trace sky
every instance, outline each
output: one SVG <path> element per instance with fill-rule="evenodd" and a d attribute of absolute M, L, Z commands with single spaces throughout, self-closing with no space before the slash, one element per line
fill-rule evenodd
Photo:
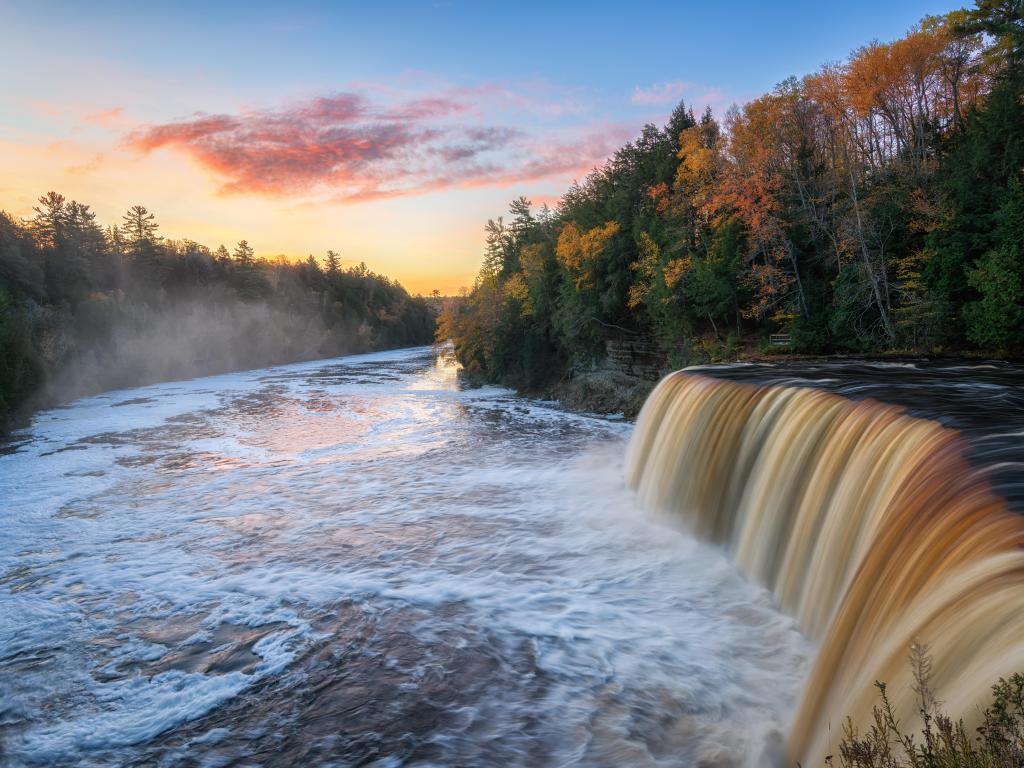
<path fill-rule="evenodd" d="M 27 217 L 37 197 L 51 189 L 92 206 L 103 224 L 117 223 L 128 206 L 141 203 L 155 213 L 164 237 L 188 237 L 214 248 L 247 239 L 259 255 L 299 258 L 336 249 L 346 264 L 362 263 L 401 282 L 412 292 L 450 294 L 471 283 L 481 261 L 485 221 L 502 214 L 515 196 L 555 204 L 560 193 L 652 122 L 661 125 L 681 98 L 698 113 L 709 105 L 718 117 L 792 75 L 804 75 L 872 40 L 895 40 L 925 15 L 945 13 L 964 3 L 930 0 L 667 2 L 487 2 L 476 0 L 341 3 L 181 2 L 59 2 L 0 0 L 0 209 Z"/>

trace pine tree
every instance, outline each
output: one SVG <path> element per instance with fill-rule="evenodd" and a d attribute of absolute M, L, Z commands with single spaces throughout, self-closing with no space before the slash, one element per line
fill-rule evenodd
<path fill-rule="evenodd" d="M 156 235 L 158 225 L 155 220 L 155 214 L 151 213 L 144 206 L 136 205 L 130 208 L 123 217 L 122 230 L 127 240 L 132 247 L 137 247 L 141 243 L 154 243 L 159 239 Z"/>
<path fill-rule="evenodd" d="M 254 249 L 248 244 L 247 240 L 241 240 L 236 247 L 233 255 L 235 261 L 240 268 L 250 268 L 254 263 Z"/>
<path fill-rule="evenodd" d="M 36 214 L 31 221 L 31 229 L 41 247 L 58 250 L 63 244 L 66 219 L 66 198 L 52 190 L 38 199 L 39 205 L 32 208 Z"/>
<path fill-rule="evenodd" d="M 332 278 L 336 276 L 340 271 L 341 261 L 340 255 L 336 252 L 328 249 L 325 261 L 325 273 Z"/>
<path fill-rule="evenodd" d="M 245 301 L 252 301 L 258 299 L 265 293 L 268 287 L 266 280 L 254 256 L 254 249 L 248 244 L 247 240 L 242 240 L 237 245 L 233 253 L 234 278 L 237 292 Z"/>
<path fill-rule="evenodd" d="M 135 274 L 144 283 L 152 287 L 159 286 L 163 270 L 159 250 L 159 242 L 161 238 L 157 236 L 158 225 L 153 214 L 140 204 L 130 208 L 122 218 L 122 230 Z"/>

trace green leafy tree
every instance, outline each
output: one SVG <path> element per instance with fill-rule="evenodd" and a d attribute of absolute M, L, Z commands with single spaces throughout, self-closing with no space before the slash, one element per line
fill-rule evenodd
<path fill-rule="evenodd" d="M 967 276 L 968 284 L 980 294 L 980 300 L 968 303 L 965 308 L 968 338 L 974 343 L 989 349 L 1005 350 L 1024 345 L 1024 193 L 1020 182 L 1013 180 L 1009 195 L 996 215 L 995 241 L 992 249 L 983 255 Z"/>

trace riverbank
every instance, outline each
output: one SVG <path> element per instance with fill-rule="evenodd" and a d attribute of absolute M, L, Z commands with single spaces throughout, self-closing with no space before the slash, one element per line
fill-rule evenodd
<path fill-rule="evenodd" d="M 798 354 L 785 351 L 767 352 L 749 350 L 731 358 L 677 366 L 665 365 L 652 372 L 644 369 L 644 375 L 637 375 L 636 368 L 628 363 L 624 365 L 611 357 L 589 368 L 571 368 L 557 381 L 535 388 L 515 388 L 520 395 L 557 401 L 562 406 L 572 411 L 605 414 L 621 414 L 628 419 L 635 419 L 651 391 L 666 374 L 682 368 L 709 365 L 723 365 L 780 366 L 788 364 L 870 363 L 915 365 L 970 364 L 1021 364 L 1020 360 L 1007 359 L 980 353 L 967 353 L 943 355 L 917 353 L 907 350 L 873 353 L 869 355 L 843 354 L 821 355 Z"/>
<path fill-rule="evenodd" d="M 180 382 L 271 367 L 331 360 L 347 356 L 414 349 L 423 346 L 403 344 L 374 346 L 361 345 L 357 342 L 346 346 L 336 346 L 326 353 L 321 349 L 305 350 L 297 354 L 261 358 L 239 355 L 230 358 L 175 360 L 166 356 L 163 360 L 167 367 L 155 372 L 139 367 L 112 364 L 104 376 L 82 376 L 80 365 L 72 365 L 53 374 L 51 380 L 46 383 L 15 411 L 0 418 L 0 453 L 4 441 L 11 438 L 14 433 L 29 426 L 37 414 L 48 409 L 65 407 L 80 399 L 119 390 Z"/>
<path fill-rule="evenodd" d="M 596 369 L 577 373 L 541 392 L 541 396 L 558 402 L 564 407 L 573 411 L 606 414 L 622 414 L 628 419 L 635 419 L 649 394 L 657 382 L 630 376 L 618 371 L 606 369 Z"/>

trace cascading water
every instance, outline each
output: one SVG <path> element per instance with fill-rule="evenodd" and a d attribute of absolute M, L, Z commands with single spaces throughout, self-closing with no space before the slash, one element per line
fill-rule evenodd
<path fill-rule="evenodd" d="M 698 536 L 726 547 L 745 576 L 770 588 L 781 606 L 820 647 L 789 733 L 789 757 L 806 766 L 819 765 L 835 745 L 847 716 L 861 726 L 868 724 L 878 695 L 873 682 L 885 680 L 899 721 L 914 729 L 920 715 L 907 653 L 915 640 L 929 645 L 934 660 L 931 682 L 948 712 L 975 724 L 995 680 L 1024 668 L 1024 520 L 991 491 L 986 474 L 967 463 L 965 442 L 956 431 L 872 400 L 857 402 L 818 390 L 783 386 L 754 386 L 681 373 L 668 375 L 651 394 L 640 415 L 627 457 L 626 478 L 647 507 L 672 515 Z"/>

